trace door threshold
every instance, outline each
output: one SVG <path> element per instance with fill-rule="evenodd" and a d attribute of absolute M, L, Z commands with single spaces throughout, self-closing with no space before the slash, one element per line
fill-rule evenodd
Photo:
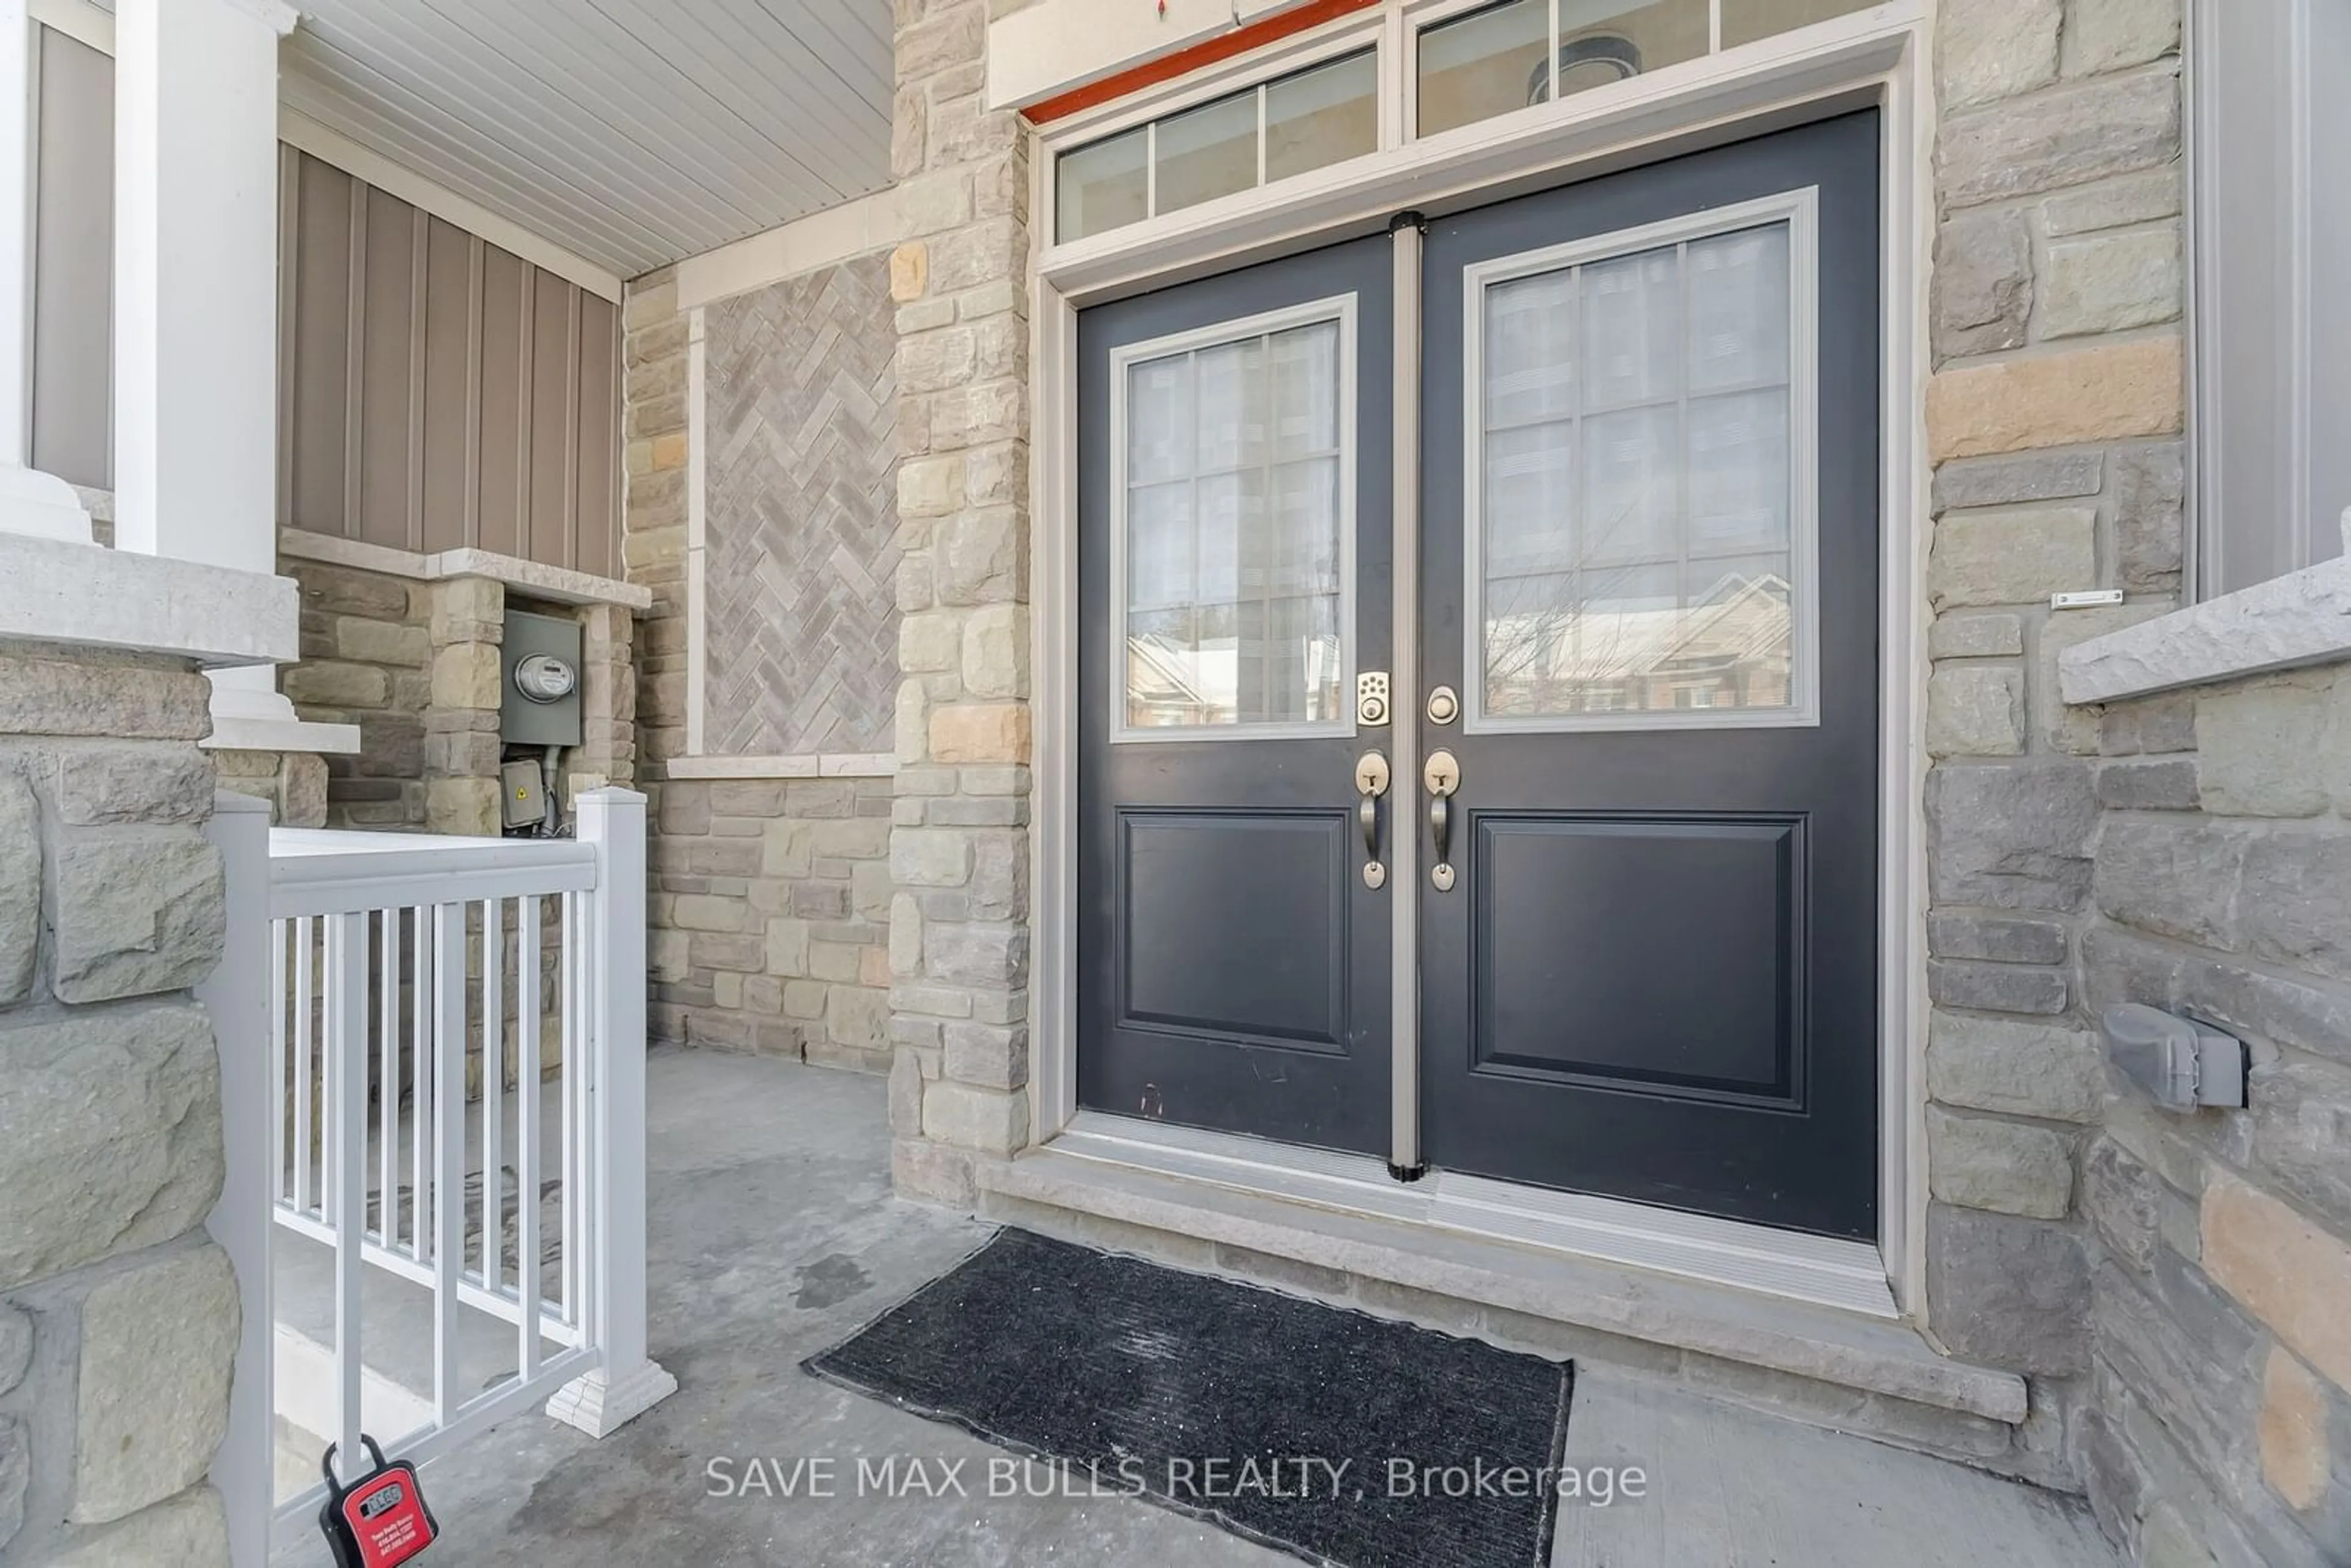
<path fill-rule="evenodd" d="M 1713 1393 L 2011 1473 L 2016 1427 L 2029 1414 L 2026 1382 L 2016 1374 L 1951 1360 L 1909 1323 L 1426 1224 L 1300 1202 L 1242 1186 L 1065 1152 L 1060 1140 L 1008 1161 L 976 1164 L 977 1207 L 982 1218 L 1196 1271 L 1217 1271 L 1531 1354 L 1586 1359 L 1682 1377 Z"/>
<path fill-rule="evenodd" d="M 1433 1169 L 1418 1182 L 1399 1183 L 1380 1159 L 1081 1110 L 1049 1145 L 1055 1153 L 1346 1212 L 1513 1243 L 1553 1255 L 1632 1267 L 1887 1320 L 1900 1318 L 1876 1246 Z"/>

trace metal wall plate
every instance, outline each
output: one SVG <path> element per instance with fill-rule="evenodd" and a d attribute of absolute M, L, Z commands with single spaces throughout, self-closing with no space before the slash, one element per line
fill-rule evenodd
<path fill-rule="evenodd" d="M 1358 677 L 1357 689 L 1358 722 L 1364 726 L 1381 727 L 1390 723 L 1390 676 L 1385 671 L 1362 673 Z"/>

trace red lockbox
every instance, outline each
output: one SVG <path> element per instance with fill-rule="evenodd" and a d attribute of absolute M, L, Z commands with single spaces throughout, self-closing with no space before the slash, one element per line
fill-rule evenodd
<path fill-rule="evenodd" d="M 335 1447 L 330 1445 L 322 1460 L 329 1493 L 319 1518 L 339 1568 L 395 1568 L 414 1559 L 437 1539 L 437 1526 L 419 1488 L 415 1467 L 406 1460 L 387 1462 L 374 1440 L 362 1433 L 361 1438 L 373 1466 L 362 1478 L 347 1485 L 337 1480 L 334 1469 Z"/>

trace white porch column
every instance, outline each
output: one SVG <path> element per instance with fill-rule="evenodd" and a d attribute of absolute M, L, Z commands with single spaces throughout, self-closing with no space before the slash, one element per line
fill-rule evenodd
<path fill-rule="evenodd" d="M 31 30 L 25 0 L 0 0 L 0 105 L 14 106 L 0 115 L 0 530 L 82 545 L 92 542 L 90 520 L 72 487 L 60 478 L 29 467 L 30 294 L 28 287 L 32 171 L 29 155 Z"/>
<path fill-rule="evenodd" d="M 274 575 L 277 551 L 277 44 L 298 17 L 281 0 L 120 0 L 116 15 L 115 444 L 117 548 Z M 357 727 L 303 724 L 276 687 L 273 669 L 264 666 L 214 674 L 214 747 L 272 751 L 356 752 Z"/>

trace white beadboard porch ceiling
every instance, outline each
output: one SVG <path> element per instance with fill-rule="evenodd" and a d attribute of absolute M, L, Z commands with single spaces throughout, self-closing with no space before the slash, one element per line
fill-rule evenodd
<path fill-rule="evenodd" d="M 284 105 L 624 278 L 880 189 L 887 183 L 893 71 L 891 0 L 293 0 L 301 16 L 280 57 Z"/>
<path fill-rule="evenodd" d="M 296 0 L 303 16 L 283 55 L 281 98 L 290 107 L 626 277 L 865 193 L 887 183 L 893 76 L 889 0 Z"/>

